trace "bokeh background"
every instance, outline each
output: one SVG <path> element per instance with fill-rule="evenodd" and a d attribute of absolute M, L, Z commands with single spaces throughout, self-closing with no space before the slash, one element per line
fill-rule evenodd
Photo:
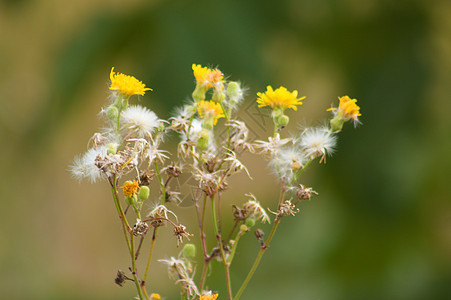
<path fill-rule="evenodd" d="M 449 1 L 411 0 L 362 0 L 196 1 L 192 0 L 144 1 L 83 0 L 73 1 L 1 0 L 0 5 L 0 176 L 1 203 L 0 216 L 0 299 L 131 299 L 135 292 L 132 285 L 121 288 L 112 283 L 117 269 L 128 269 L 128 259 L 119 223 L 105 182 L 94 185 L 74 180 L 67 169 L 74 156 L 86 150 L 88 139 L 101 124 L 97 114 L 108 97 L 108 75 L 113 65 L 117 71 L 136 76 L 155 90 L 138 100 L 166 119 L 190 95 L 194 87 L 191 63 L 217 66 L 233 80 L 240 80 L 249 90 L 242 110 L 256 138 L 264 138 L 271 129 L 264 110 L 258 111 L 253 103 L 256 91 L 264 91 L 267 84 L 295 89 L 307 97 L 300 110 L 290 112 L 291 124 L 284 134 L 297 131 L 298 125 L 319 125 L 329 116 L 325 109 L 346 93 L 359 101 L 362 125 L 354 129 L 349 123 L 340 135 L 337 151 L 325 164 L 314 164 L 302 179 L 320 193 L 313 201 L 303 203 L 298 217 L 285 219 L 242 299 L 451 299 L 451 117 L 451 5 Z M 231 203 L 241 203 L 245 192 L 253 192 L 266 207 L 272 207 L 278 189 L 275 179 L 257 157 L 245 156 L 254 181 L 238 176 L 225 196 L 223 211 L 229 211 Z M 243 240 L 232 269 L 234 291 L 238 289 L 258 250 L 256 239 L 250 234 Z M 168 278 L 165 268 L 155 260 L 150 284 L 167 299 L 178 299 L 178 289 Z M 171 233 L 167 229 L 157 245 L 156 257 L 167 258 L 178 253 Z M 208 281 L 209 287 L 225 296 L 221 265 L 215 263 L 216 277 Z M 183 221 L 193 217 L 194 209 L 188 205 L 176 210 Z M 173 135 L 168 142 L 168 148 L 177 140 Z M 186 221 L 196 233 L 196 223 Z"/>

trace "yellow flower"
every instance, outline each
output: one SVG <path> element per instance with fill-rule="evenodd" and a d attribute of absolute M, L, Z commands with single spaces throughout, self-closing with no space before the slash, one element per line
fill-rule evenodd
<path fill-rule="evenodd" d="M 214 294 L 208 294 L 202 295 L 200 296 L 200 300 L 215 300 L 217 299 L 219 295 L 216 293 Z"/>
<path fill-rule="evenodd" d="M 206 67 L 202 67 L 201 65 L 192 64 L 193 73 L 194 75 L 198 84 L 204 85 L 208 88 L 211 88 L 217 83 L 223 82 L 224 75 L 223 74 L 219 69 L 210 69 Z"/>
<path fill-rule="evenodd" d="M 114 73 L 114 66 L 111 70 L 110 75 L 111 84 L 109 89 L 117 91 L 126 96 L 139 95 L 144 95 L 146 90 L 153 90 L 149 88 L 146 88 L 144 84 L 140 81 L 132 76 L 125 75 L 121 73 Z"/>
<path fill-rule="evenodd" d="M 160 295 L 156 293 L 152 293 L 150 296 L 150 299 L 153 300 L 161 300 L 161 296 Z"/>
<path fill-rule="evenodd" d="M 135 180 L 131 181 L 131 180 L 127 181 L 126 181 L 123 186 L 119 187 L 124 190 L 123 191 L 124 195 L 130 198 L 135 194 L 138 192 L 139 186 L 138 182 Z"/>
<path fill-rule="evenodd" d="M 297 105 L 302 105 L 301 100 L 305 98 L 305 96 L 300 98 L 296 98 L 298 94 L 297 90 L 292 91 L 294 92 L 289 92 L 286 88 L 282 86 L 274 91 L 271 86 L 267 86 L 267 91 L 263 93 L 258 92 L 257 95 L 259 98 L 257 99 L 258 107 L 270 106 L 274 109 L 280 109 L 285 110 L 283 109 L 291 108 L 296 111 L 297 109 Z"/>
<path fill-rule="evenodd" d="M 224 118 L 225 116 L 222 108 L 220 104 L 216 102 L 212 101 L 208 101 L 202 100 L 198 102 L 197 110 L 199 114 L 200 118 L 214 118 L 213 124 L 216 125 L 218 119 L 220 118 Z"/>
<path fill-rule="evenodd" d="M 352 99 L 348 96 L 342 96 L 344 97 L 339 97 L 340 103 L 339 102 L 338 112 L 338 116 L 343 118 L 347 120 L 352 119 L 353 119 L 358 122 L 358 117 L 361 116 L 360 111 L 360 107 L 356 105 L 357 99 Z M 329 111 L 337 110 L 335 108 L 331 108 L 327 110 Z"/>

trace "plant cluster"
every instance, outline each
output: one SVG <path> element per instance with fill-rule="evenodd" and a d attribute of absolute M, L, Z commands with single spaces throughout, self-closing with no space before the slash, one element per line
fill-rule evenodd
<path fill-rule="evenodd" d="M 245 97 L 240 82 L 224 80 L 224 75 L 219 69 L 193 64 L 192 68 L 196 83 L 191 102 L 185 105 L 170 120 L 163 120 L 147 108 L 137 104 L 130 104 L 132 95 L 142 95 L 151 90 L 134 77 L 111 71 L 110 76 L 111 101 L 99 112 L 106 125 L 91 137 L 88 151 L 74 160 L 71 170 L 77 179 L 88 179 L 93 182 L 103 179 L 109 184 L 130 258 L 128 272 L 118 271 L 115 282 L 121 286 L 130 281 L 135 285 L 138 299 L 162 299 L 156 288 L 148 284 L 153 251 L 162 226 L 170 226 L 178 246 L 184 244 L 178 256 L 158 260 L 167 265 L 169 276 L 179 285 L 181 299 L 216 299 L 219 293 L 206 287 L 213 259 L 220 261 L 224 268 L 227 290 L 223 297 L 238 300 L 255 272 L 282 219 L 288 216 L 295 216 L 299 211 L 298 204 L 318 193 L 299 183 L 300 176 L 313 161 L 325 162 L 325 158 L 334 151 L 338 134 L 347 120 L 357 121 L 360 114 L 356 101 L 347 96 L 340 97 L 338 107 L 329 109 L 333 114 L 327 126 L 301 129 L 295 136 L 281 137 L 282 130 L 290 121 L 285 111 L 289 109 L 297 110 L 305 97 L 299 97 L 296 90 L 291 92 L 282 86 L 276 89 L 269 86 L 265 92 L 257 93 L 258 107 L 270 107 L 275 130 L 266 140 L 250 141 L 246 122 L 236 120 L 237 110 Z M 250 177 L 251 173 L 237 155 L 243 151 L 264 156 L 268 161 L 280 184 L 280 196 L 271 209 L 265 209 L 253 194 L 249 193 L 243 203 L 230 203 L 231 211 L 221 211 L 221 202 L 230 200 L 224 199 L 230 177 L 243 171 Z M 258 254 L 246 278 L 237 291 L 233 293 L 230 271 L 240 240 L 256 227 L 256 222 L 272 223 L 272 228 L 266 239 L 262 229 L 253 230 L 258 242 Z M 194 204 L 193 217 L 197 219 L 198 227 L 188 229 L 177 216 L 177 205 L 181 200 L 181 192 L 170 183 L 184 173 L 190 175 L 196 183 L 195 193 L 191 197 Z M 165 138 L 171 130 L 181 136 L 174 156 L 162 148 Z M 222 124 L 226 127 L 226 138 L 220 141 L 214 134 Z M 233 226 L 226 231 L 221 222 L 225 215 L 233 219 Z M 201 249 L 203 261 L 195 262 L 196 249 Z M 200 245 L 185 243 L 198 234 Z M 206 234 L 206 226 L 213 226 L 215 235 L 211 237 Z M 144 239 L 149 236 L 149 249 L 143 250 Z M 206 224 L 206 214 L 211 214 L 212 224 Z M 153 209 L 147 211 L 145 203 L 152 203 Z M 198 263 L 201 273 L 194 274 Z M 208 247 L 207 238 L 214 247 Z M 142 263 L 142 253 L 146 253 Z"/>

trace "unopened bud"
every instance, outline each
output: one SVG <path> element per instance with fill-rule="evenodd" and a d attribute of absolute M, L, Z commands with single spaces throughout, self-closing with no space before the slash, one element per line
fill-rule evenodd
<path fill-rule="evenodd" d="M 256 222 L 255 217 L 250 217 L 246 219 L 245 224 L 248 227 L 252 227 L 254 226 Z"/>
<path fill-rule="evenodd" d="M 243 223 L 240 227 L 240 231 L 243 232 L 243 233 L 248 231 L 249 229 L 247 228 L 249 227 L 244 224 Z"/>
<path fill-rule="evenodd" d="M 138 197 L 142 200 L 144 200 L 148 199 L 149 195 L 150 195 L 150 191 L 149 187 L 145 186 L 141 186 L 138 193 Z"/>
<path fill-rule="evenodd" d="M 110 105 L 105 111 L 105 113 L 108 119 L 114 121 L 116 121 L 118 117 L 119 113 L 119 111 L 117 107 L 113 105 Z"/>
<path fill-rule="evenodd" d="M 183 256 L 187 258 L 194 258 L 196 255 L 196 246 L 194 244 L 188 243 L 186 244 L 185 244 L 182 250 Z"/>
<path fill-rule="evenodd" d="M 226 92 L 228 97 L 232 99 L 236 98 L 241 97 L 242 93 L 242 91 L 239 83 L 233 81 L 228 83 L 227 90 Z"/>
<path fill-rule="evenodd" d="M 279 116 L 278 115 L 277 121 L 278 125 L 283 128 L 284 127 L 288 125 L 289 121 L 289 117 L 283 114 Z"/>
<path fill-rule="evenodd" d="M 196 145 L 197 148 L 202 151 L 207 149 L 208 148 L 209 136 L 208 130 L 204 129 L 198 133 L 198 139 Z"/>

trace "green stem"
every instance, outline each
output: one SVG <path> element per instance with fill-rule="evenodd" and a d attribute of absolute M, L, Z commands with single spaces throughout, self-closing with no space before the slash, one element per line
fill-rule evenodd
<path fill-rule="evenodd" d="M 157 161 L 155 159 L 155 164 L 154 162 L 156 173 L 160 183 L 162 196 L 161 203 L 163 205 L 165 204 L 166 196 L 166 187 L 162 179 L 158 165 Z"/>
<path fill-rule="evenodd" d="M 147 278 L 153 252 L 154 248 L 155 241 L 158 230 L 158 227 L 156 227 L 153 232 L 148 258 L 147 260 L 145 272 L 142 280 L 144 284 Z"/>
<path fill-rule="evenodd" d="M 206 236 L 204 230 L 205 218 L 207 201 L 207 194 L 205 194 L 203 204 L 202 214 L 203 215 L 199 216 L 200 220 L 199 224 L 202 247 L 204 258 L 203 268 L 199 286 L 202 291 L 205 284 L 208 268 L 210 262 L 209 257 L 207 252 L 206 241 Z"/>
<path fill-rule="evenodd" d="M 129 252 L 131 248 L 130 242 L 128 236 L 128 232 L 130 232 L 130 227 L 124 213 L 120 203 L 117 188 L 117 181 L 115 176 L 114 178 L 110 179 L 109 180 L 111 187 L 113 197 L 115 205 L 116 208 L 122 225 L 125 238 L 127 243 L 128 248 Z"/>
<path fill-rule="evenodd" d="M 214 197 L 214 194 L 212 198 L 211 197 L 212 203 L 212 214 L 215 231 L 219 246 L 224 267 L 227 285 L 228 298 L 231 300 L 233 299 L 231 285 L 230 274 L 229 269 L 230 265 L 226 260 L 224 249 L 220 232 L 219 232 L 216 213 Z"/>
<path fill-rule="evenodd" d="M 229 265 L 230 265 L 234 257 L 237 247 L 239 241 L 241 237 L 242 236 L 246 233 L 240 230 L 237 234 L 232 247 L 230 256 L 229 257 L 228 261 Z"/>
<path fill-rule="evenodd" d="M 138 292 L 139 298 L 141 300 L 145 300 L 142 293 L 141 286 L 138 279 L 136 270 L 136 266 L 135 253 L 134 237 L 132 233 L 130 233 L 131 244 L 130 255 L 131 253 L 132 265 L 132 273 L 136 287 Z"/>
<path fill-rule="evenodd" d="M 225 116 L 227 122 L 229 122 L 230 118 L 229 112 L 227 111 L 226 110 L 222 102 L 220 102 L 220 105 L 222 109 Z M 226 126 L 227 128 L 228 144 L 227 149 L 230 149 L 231 142 L 230 135 L 230 126 Z"/>
<path fill-rule="evenodd" d="M 267 250 L 268 246 L 272 239 L 280 222 L 280 218 L 276 217 L 275 221 L 269 236 L 268 237 L 266 241 L 261 247 L 259 252 L 247 276 L 236 295 L 235 296 L 234 300 L 238 300 L 242 294 L 249 283 L 255 272 L 258 266 L 265 251 Z M 281 202 L 283 202 L 284 197 L 285 193 L 286 190 L 284 186 L 282 185 L 280 197 L 279 202 L 279 207 Z"/>

